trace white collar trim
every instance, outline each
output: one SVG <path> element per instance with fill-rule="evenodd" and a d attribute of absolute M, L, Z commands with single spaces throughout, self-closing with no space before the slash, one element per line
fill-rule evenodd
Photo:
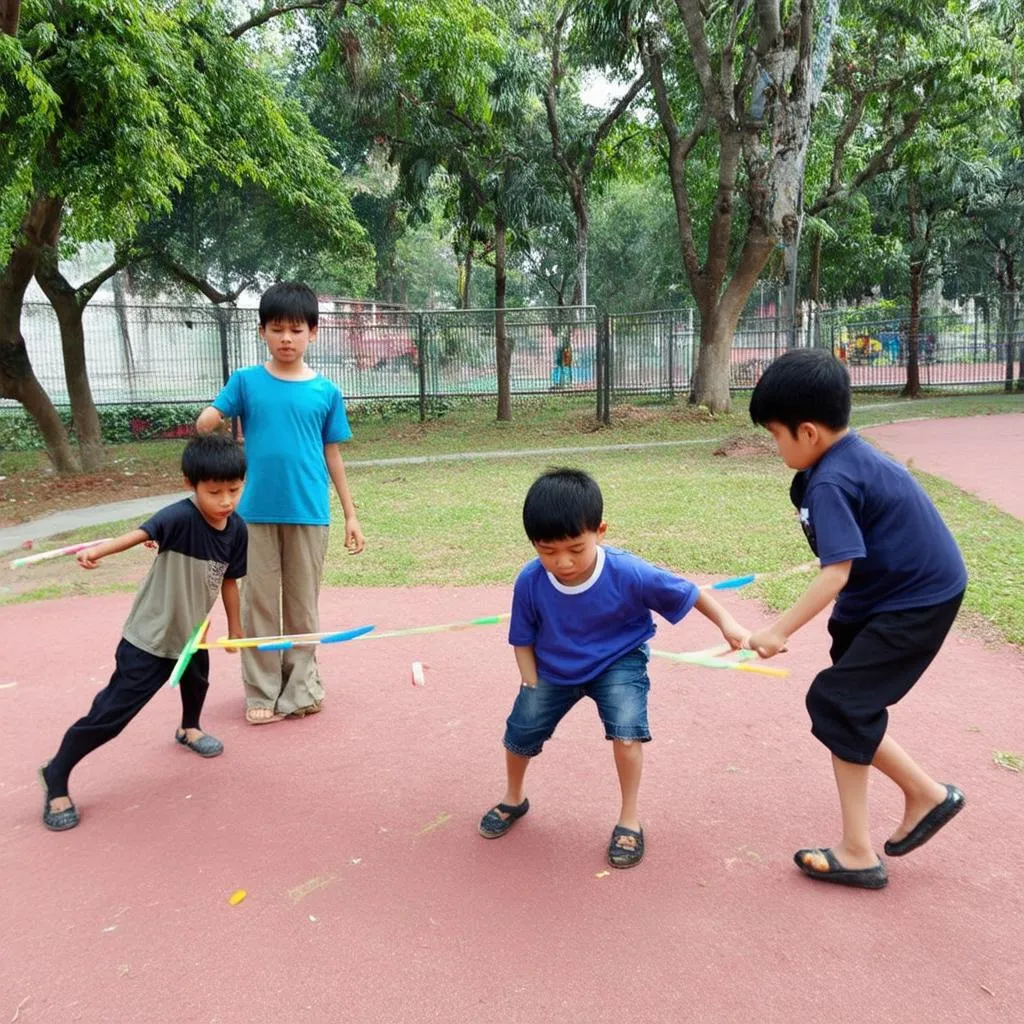
<path fill-rule="evenodd" d="M 603 546 L 598 545 L 596 565 L 590 577 L 585 581 L 579 584 L 570 586 L 563 584 L 551 573 L 547 572 L 548 578 L 552 585 L 558 592 L 568 595 L 579 595 L 590 589 L 598 580 L 604 568 L 606 557 Z"/>

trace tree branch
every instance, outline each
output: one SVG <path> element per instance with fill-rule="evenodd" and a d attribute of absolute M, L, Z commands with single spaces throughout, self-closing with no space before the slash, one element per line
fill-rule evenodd
<path fill-rule="evenodd" d="M 298 10 L 306 10 L 323 9 L 330 6 L 335 6 L 339 15 L 344 13 L 346 5 L 346 0 L 306 0 L 306 2 L 297 2 L 275 7 L 269 7 L 260 12 L 234 28 L 228 33 L 229 37 L 236 40 L 252 29 L 259 27 L 275 18 L 287 13 Z"/>
<path fill-rule="evenodd" d="M 160 265 L 186 283 L 191 285 L 207 297 L 213 304 L 218 305 L 234 302 L 239 296 L 252 282 L 248 280 L 242 282 L 237 288 L 230 292 L 221 292 L 206 280 L 197 276 L 164 252 L 156 251 L 154 257 Z"/>

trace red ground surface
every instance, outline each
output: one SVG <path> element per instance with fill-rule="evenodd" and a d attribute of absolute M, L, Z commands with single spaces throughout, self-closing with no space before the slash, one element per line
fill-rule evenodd
<path fill-rule="evenodd" d="M 805 879 L 790 862 L 793 849 L 838 838 L 837 810 L 827 754 L 808 733 L 802 693 L 826 654 L 823 623 L 811 624 L 782 659 L 794 672 L 787 680 L 652 662 L 652 728 L 641 802 L 649 853 L 639 868 L 602 877 L 605 847 L 618 807 L 611 755 L 589 701 L 576 708 L 530 772 L 531 811 L 505 839 L 487 842 L 475 834 L 479 817 L 502 793 L 501 732 L 518 681 L 502 628 L 348 644 L 322 654 L 329 696 L 322 715 L 258 728 L 244 725 L 237 662 L 217 653 L 204 725 L 227 743 L 224 757 L 205 762 L 172 742 L 178 696 L 165 689 L 117 739 L 84 761 L 71 781 L 83 825 L 64 835 L 44 831 L 34 770 L 105 679 L 130 597 L 116 595 L 15 606 L 2 610 L 0 865 L 5 892 L 0 965 L 0 1021 L 274 1024 L 297 1022 L 664 1022 L 1018 1022 L 1024 1002 L 1024 884 L 1021 849 L 1024 778 L 993 765 L 992 752 L 1024 747 L 1024 657 L 954 635 L 925 679 L 893 714 L 892 732 L 940 778 L 963 786 L 969 807 L 934 843 L 890 865 L 891 886 L 881 893 L 842 890 Z M 326 591 L 322 603 L 325 628 L 374 622 L 380 628 L 444 622 L 507 610 L 507 589 Z M 695 614 L 678 627 L 660 626 L 658 644 L 677 651 L 708 646 L 715 633 Z M 879 778 L 872 789 L 877 848 L 901 814 L 895 788 Z M 751 627 L 762 621 L 755 604 L 734 593 L 725 599 Z M 410 686 L 412 660 L 427 663 L 427 686 Z M 227 897 L 241 887 L 248 898 L 232 907 Z"/>
<path fill-rule="evenodd" d="M 965 490 L 1024 520 L 1024 476 L 1018 464 L 1019 453 L 1024 449 L 1024 413 L 1002 415 L 955 418 L 896 423 L 866 429 L 861 432 L 903 462 L 911 461 L 918 469 L 946 478 Z"/>

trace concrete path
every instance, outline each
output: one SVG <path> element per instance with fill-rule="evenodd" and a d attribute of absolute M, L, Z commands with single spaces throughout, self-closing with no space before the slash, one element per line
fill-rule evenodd
<path fill-rule="evenodd" d="M 912 462 L 917 469 L 943 477 L 968 492 L 1020 519 L 1024 519 L 1024 475 L 1018 465 L 1019 454 L 1024 446 L 1024 413 L 1000 415 L 952 418 L 888 424 L 864 429 L 862 433 L 901 462 Z"/>

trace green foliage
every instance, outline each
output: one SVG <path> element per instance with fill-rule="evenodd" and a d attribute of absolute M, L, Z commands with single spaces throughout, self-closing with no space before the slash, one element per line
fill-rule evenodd
<path fill-rule="evenodd" d="M 149 439 L 178 439 L 189 436 L 193 430 L 196 419 L 203 407 L 191 405 L 143 405 L 139 406 L 105 406 L 98 409 L 103 444 L 120 444 Z M 33 420 L 25 412 L 3 410 L 0 414 L 0 451 L 32 451 L 44 448 L 42 438 Z M 70 410 L 63 409 L 59 411 L 69 435 L 74 438 Z"/>

